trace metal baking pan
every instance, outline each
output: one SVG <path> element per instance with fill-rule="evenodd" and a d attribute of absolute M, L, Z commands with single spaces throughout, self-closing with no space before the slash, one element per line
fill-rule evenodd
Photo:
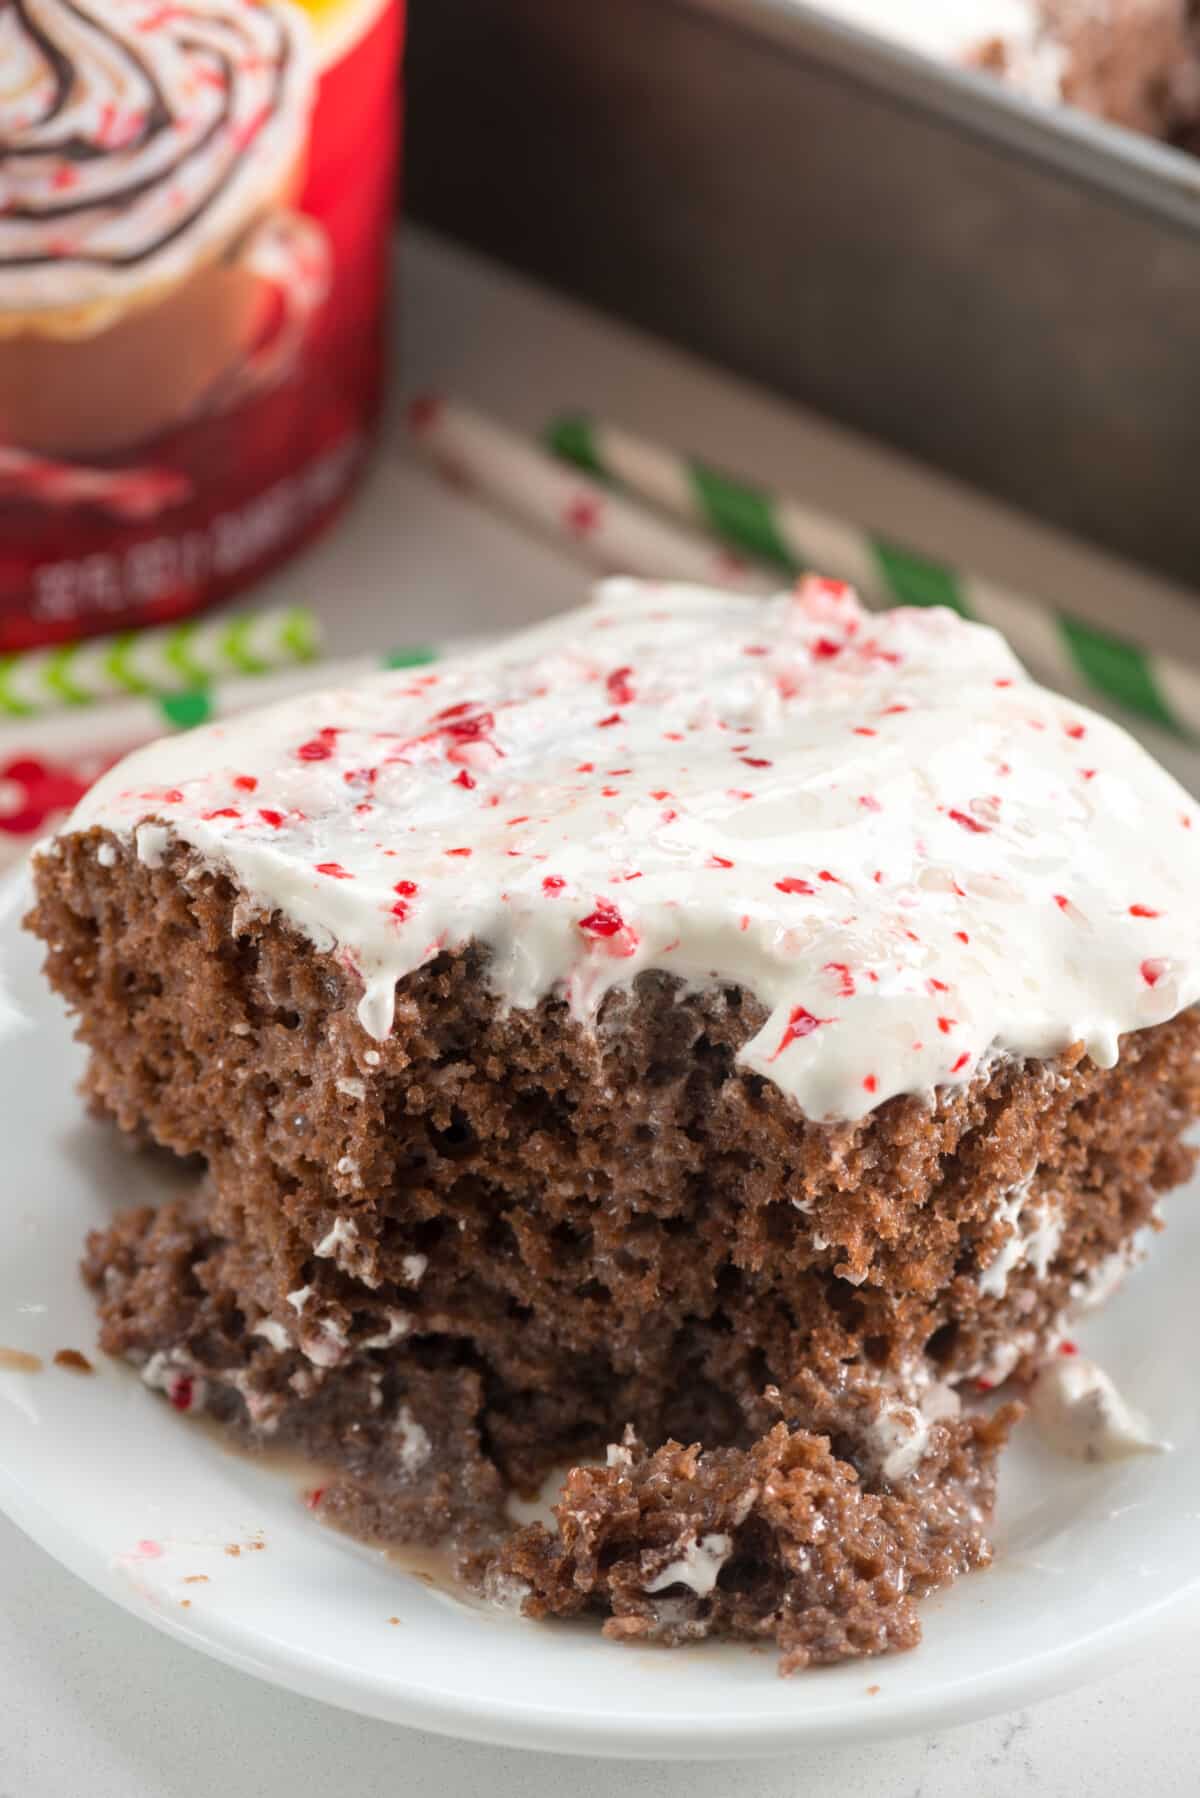
<path fill-rule="evenodd" d="M 946 470 L 1064 528 L 1192 583 L 1200 576 L 1200 160 L 1063 109 L 1039 109 L 985 76 L 929 62 L 791 0 L 415 0 L 409 68 L 409 200 L 420 219 Z"/>

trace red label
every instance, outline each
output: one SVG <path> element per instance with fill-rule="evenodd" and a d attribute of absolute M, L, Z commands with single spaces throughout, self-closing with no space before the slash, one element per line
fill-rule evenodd
<path fill-rule="evenodd" d="M 76 33 L 63 46 L 31 38 L 18 116 L 5 120 L 0 171 L 19 174 L 20 203 L 0 211 L 0 652 L 178 617 L 225 595 L 279 560 L 331 519 L 355 475 L 376 421 L 382 381 L 384 313 L 396 155 L 403 6 L 395 0 L 318 0 L 307 12 L 287 0 L 190 0 L 186 9 L 147 0 L 98 0 L 104 52 Z M 52 122 L 65 57 L 82 98 L 59 135 Z M 72 67 L 94 52 L 95 68 Z"/>

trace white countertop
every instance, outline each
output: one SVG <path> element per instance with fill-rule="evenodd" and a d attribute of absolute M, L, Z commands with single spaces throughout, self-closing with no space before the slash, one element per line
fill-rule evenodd
<path fill-rule="evenodd" d="M 569 1789 L 582 1798 L 775 1798 L 834 1789 L 843 1798 L 998 1798 L 1021 1789 L 1043 1798 L 1195 1793 L 1200 1721 L 1192 1696 L 1200 1669 L 1200 1606 L 1181 1608 L 1135 1667 L 1071 1696 L 947 1734 L 762 1763 L 678 1766 L 570 1761 L 455 1743 L 347 1715 L 272 1689 L 178 1646 L 92 1594 L 0 1519 L 0 1798 L 271 1798 L 437 1794 L 439 1798 L 546 1798 Z M 700 365 L 414 235 L 404 254 L 405 386 L 442 385 L 519 426 L 536 429 L 556 410 L 577 404 L 687 446 L 1026 591 L 1046 593 L 1075 609 L 1181 652 L 1196 641 L 1196 614 L 1178 594 Z M 577 565 L 434 482 L 390 441 L 341 528 L 264 588 L 261 598 L 307 599 L 325 616 L 334 650 L 351 651 L 518 623 L 574 601 L 582 583 Z M 1173 756 L 1185 777 L 1197 765 Z"/>

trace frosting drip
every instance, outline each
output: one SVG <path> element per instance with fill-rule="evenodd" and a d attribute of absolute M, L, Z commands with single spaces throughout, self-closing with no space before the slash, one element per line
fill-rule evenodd
<path fill-rule="evenodd" d="M 151 280 L 168 278 L 226 239 L 281 185 L 301 151 L 311 85 L 303 16 L 285 0 L 91 0 L 0 0 L 0 281 L 6 307 L 84 304 Z"/>
<path fill-rule="evenodd" d="M 361 1023 L 377 1039 L 390 1030 L 395 981 L 441 952 L 477 941 L 490 950 L 489 979 L 504 1004 L 525 1008 L 560 990 L 580 1020 L 593 1020 L 606 993 L 649 969 L 746 988 L 770 1014 L 739 1060 L 792 1096 L 814 1119 L 858 1118 L 892 1095 L 966 1084 L 991 1056 L 1050 1058 L 1079 1040 L 1102 1066 L 1116 1061 L 1120 1033 L 1165 1021 L 1200 997 L 1200 829 L 1188 795 L 1120 728 L 1029 681 L 998 634 L 939 609 L 866 614 L 842 584 L 809 579 L 772 601 L 633 581 L 606 582 L 591 605 L 485 651 L 421 671 L 398 671 L 159 743 L 112 769 L 80 804 L 69 829 L 100 825 L 129 836 L 151 817 L 353 970 L 362 983 Z"/>

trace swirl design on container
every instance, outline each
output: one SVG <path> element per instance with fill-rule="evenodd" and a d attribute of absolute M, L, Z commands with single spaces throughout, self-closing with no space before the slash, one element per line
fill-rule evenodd
<path fill-rule="evenodd" d="M 303 150 L 313 85 L 303 15 L 282 0 L 0 0 L 0 307 L 20 311 L 95 305 L 179 278 L 204 257 L 219 255 L 294 176 Z"/>

